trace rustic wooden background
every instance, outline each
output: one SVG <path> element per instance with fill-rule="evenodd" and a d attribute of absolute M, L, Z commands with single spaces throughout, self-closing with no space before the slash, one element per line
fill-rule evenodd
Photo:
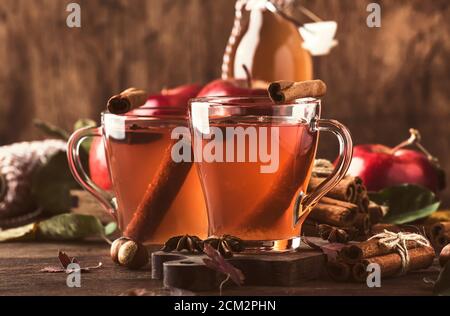
<path fill-rule="evenodd" d="M 36 139 L 42 137 L 32 125 L 33 118 L 40 118 L 69 129 L 78 117 L 98 118 L 108 96 L 132 84 L 154 90 L 187 82 L 205 82 L 219 76 L 222 56 L 232 24 L 234 12 L 234 0 L 1 0 L 0 8 L 0 145 L 20 140 Z M 315 59 L 315 76 L 326 81 L 329 86 L 329 93 L 324 102 L 324 116 L 336 118 L 349 126 L 356 143 L 377 142 L 394 145 L 407 137 L 409 127 L 416 127 L 422 132 L 424 144 L 440 158 L 446 170 L 450 173 L 450 58 L 450 0 L 391 0 L 379 1 L 382 7 L 382 28 L 372 30 L 365 25 L 367 0 L 297 0 L 325 19 L 333 19 L 339 23 L 338 34 L 340 45 L 328 56 Z M 82 29 L 71 29 L 66 26 L 66 5 L 71 2 L 80 3 L 82 11 Z M 330 140 L 326 138 L 321 147 L 321 155 L 332 157 L 335 149 Z M 443 194 L 448 206 L 450 200 L 450 189 Z"/>

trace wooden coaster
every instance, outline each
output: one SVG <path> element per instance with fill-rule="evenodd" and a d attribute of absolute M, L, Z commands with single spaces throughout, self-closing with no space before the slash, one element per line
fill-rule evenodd
<path fill-rule="evenodd" d="M 236 254 L 228 260 L 231 264 L 242 271 L 245 276 L 244 286 L 292 286 L 300 284 L 304 281 L 318 278 L 324 269 L 326 260 L 326 256 L 320 251 L 308 249 L 301 249 L 297 252 L 285 253 L 277 254 L 273 253 L 267 254 Z M 197 255 L 187 254 L 180 252 L 167 253 L 159 251 L 152 253 L 152 279 L 163 279 L 164 286 L 184 289 L 194 291 L 204 291 L 217 289 L 225 277 L 221 274 L 209 268 L 204 264 L 202 259 L 206 257 L 204 254 Z"/>

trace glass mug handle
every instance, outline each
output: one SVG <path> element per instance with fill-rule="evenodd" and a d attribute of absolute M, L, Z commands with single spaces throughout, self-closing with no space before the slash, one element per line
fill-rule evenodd
<path fill-rule="evenodd" d="M 339 158 L 333 171 L 314 191 L 305 195 L 301 191 L 297 198 L 294 211 L 294 224 L 297 224 L 302 217 L 310 212 L 317 202 L 339 183 L 344 178 L 352 160 L 353 146 L 351 135 L 348 129 L 341 123 L 335 120 L 322 119 L 318 119 L 312 122 L 313 130 L 321 132 L 331 132 L 338 138 L 339 146 Z"/>
<path fill-rule="evenodd" d="M 70 170 L 79 184 L 96 198 L 109 213 L 117 220 L 116 209 L 112 194 L 98 187 L 92 180 L 85 171 L 81 162 L 79 150 L 83 141 L 91 137 L 102 137 L 102 133 L 101 128 L 86 127 L 88 128 L 83 128 L 76 131 L 72 134 L 68 142 L 68 147 L 67 152 Z"/>

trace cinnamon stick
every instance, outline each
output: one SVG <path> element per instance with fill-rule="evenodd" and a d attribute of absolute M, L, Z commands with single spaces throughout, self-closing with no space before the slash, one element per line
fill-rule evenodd
<path fill-rule="evenodd" d="M 356 177 L 347 176 L 343 179 L 331 190 L 327 194 L 327 196 L 338 200 L 350 202 L 355 203 L 357 200 L 357 187 L 356 189 L 357 184 L 360 179 Z M 308 188 L 308 191 L 312 191 L 316 189 L 326 178 L 318 177 L 311 177 Z"/>
<path fill-rule="evenodd" d="M 372 225 L 377 224 L 381 222 L 384 216 L 384 214 L 383 210 L 381 206 L 372 201 L 370 201 L 368 206 L 368 210 L 370 221 Z"/>
<path fill-rule="evenodd" d="M 339 253 L 339 257 L 345 262 L 352 264 L 356 263 L 364 259 L 385 255 L 393 253 L 397 250 L 394 249 L 390 249 L 378 243 L 378 239 L 374 239 L 366 241 L 347 246 L 341 249 Z M 410 240 L 406 242 L 406 244 L 408 249 L 412 249 L 420 246 L 417 242 Z"/>
<path fill-rule="evenodd" d="M 371 225 L 369 215 L 365 213 L 358 213 L 356 216 L 354 225 L 358 230 L 360 235 L 364 236 L 368 236 L 370 231 L 370 227 Z"/>
<path fill-rule="evenodd" d="M 134 88 L 130 88 L 125 90 L 119 94 L 114 96 L 110 98 L 107 104 L 107 108 L 110 113 L 117 114 L 123 114 L 128 112 L 133 109 L 143 105 L 146 101 L 148 96 L 147 92 Z"/>
<path fill-rule="evenodd" d="M 279 81 L 273 82 L 269 85 L 268 90 L 269 95 L 273 102 L 278 103 L 289 102 L 298 99 L 302 98 L 309 97 L 319 98 L 325 95 L 327 89 L 326 85 L 323 81 L 319 80 L 311 80 L 307 81 L 296 82 L 288 81 Z"/>
<path fill-rule="evenodd" d="M 344 227 L 349 226 L 354 222 L 357 212 L 358 207 L 354 204 L 343 201 L 335 200 L 336 199 L 323 198 L 319 203 L 314 206 L 308 218 L 318 221 L 320 223 L 326 224 L 334 226 Z"/>
<path fill-rule="evenodd" d="M 332 260 L 334 261 L 328 261 L 326 267 L 328 274 L 332 280 L 339 282 L 343 282 L 349 280 L 350 277 L 352 273 L 352 267 L 348 264 L 344 262 L 340 261 L 336 261 Z"/>
<path fill-rule="evenodd" d="M 134 213 L 130 222 L 124 231 L 124 235 L 136 241 L 143 242 L 150 238 L 154 233 L 179 191 L 185 180 L 192 166 L 192 162 L 174 162 L 171 154 L 173 142 L 172 142 L 165 151 L 162 159 L 153 179 L 148 186 L 141 202 Z"/>
<path fill-rule="evenodd" d="M 438 222 L 431 226 L 430 232 L 433 245 L 439 250 L 446 246 L 450 241 L 450 222 Z"/>
<path fill-rule="evenodd" d="M 248 229 L 270 227 L 278 219 L 283 215 L 285 210 L 290 206 L 292 200 L 299 188 L 300 183 L 296 183 L 293 179 L 292 174 L 294 160 L 293 158 L 292 163 L 287 163 L 280 172 L 276 181 L 272 183 L 269 192 L 259 201 L 255 205 L 252 209 L 253 210 L 236 221 L 236 227 Z M 302 177 L 297 177 L 295 178 L 299 179 Z M 253 224 L 257 227 L 252 227 Z"/>
<path fill-rule="evenodd" d="M 366 280 L 368 275 L 367 266 L 372 263 L 379 264 L 381 269 L 381 278 L 395 275 L 401 272 L 402 268 L 402 261 L 401 257 L 397 252 L 385 255 L 373 257 L 362 260 L 362 262 L 358 263 L 353 266 L 352 273 L 353 278 L 357 281 L 362 282 Z M 409 256 L 410 260 L 406 271 L 412 271 L 427 268 L 432 265 L 435 255 L 433 248 L 429 247 L 420 247 L 409 250 Z"/>

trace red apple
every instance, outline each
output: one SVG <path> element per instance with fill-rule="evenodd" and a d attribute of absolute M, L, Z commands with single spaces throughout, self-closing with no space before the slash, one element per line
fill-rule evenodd
<path fill-rule="evenodd" d="M 175 88 L 169 89 L 163 89 L 161 93 L 164 96 L 168 97 L 170 101 L 170 105 L 172 106 L 187 107 L 188 102 L 190 98 L 196 97 L 201 90 L 202 90 L 203 86 L 196 84 L 189 84 L 187 85 L 183 85 Z"/>
<path fill-rule="evenodd" d="M 159 116 L 164 115 L 168 115 L 182 111 L 187 111 L 188 100 L 196 96 L 203 87 L 197 84 L 189 84 L 170 89 L 165 89 L 159 94 L 151 95 L 149 97 L 144 105 L 127 113 L 127 115 Z M 99 138 L 95 138 L 92 143 L 89 154 L 89 167 L 91 178 L 96 185 L 105 190 L 110 190 L 112 186 L 107 165 L 103 140 Z"/>
<path fill-rule="evenodd" d="M 92 141 L 89 153 L 89 164 L 90 176 L 94 183 L 101 188 L 105 190 L 111 190 L 112 185 L 108 169 L 103 140 L 103 138 L 96 137 Z"/>
<path fill-rule="evenodd" d="M 252 83 L 258 83 L 258 85 L 255 85 L 255 88 L 249 87 L 247 80 L 237 79 L 232 79 L 226 80 L 218 79 L 213 81 L 208 84 L 199 92 L 198 97 L 217 96 L 250 96 L 267 95 L 267 90 L 259 87 L 262 85 L 260 81 L 252 81 Z"/>
<path fill-rule="evenodd" d="M 417 141 L 411 139 L 394 148 L 378 144 L 364 145 L 354 146 L 353 159 L 350 167 L 348 173 L 353 176 L 357 176 L 361 177 L 369 191 L 377 191 L 387 187 L 407 183 L 420 185 L 426 187 L 435 192 L 437 192 L 445 186 L 442 181 L 442 172 L 431 159 L 421 152 L 409 149 L 403 149 L 404 146 L 413 144 Z"/>

